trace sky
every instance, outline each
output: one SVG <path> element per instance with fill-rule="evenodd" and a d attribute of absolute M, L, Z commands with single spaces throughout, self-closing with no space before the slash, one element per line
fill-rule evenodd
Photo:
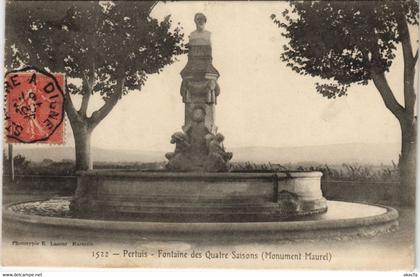
<path fill-rule="evenodd" d="M 287 2 L 167 2 L 157 4 L 152 12 L 151 16 L 162 20 L 166 15 L 171 14 L 175 26 L 179 22 L 186 36 L 196 28 L 193 21 L 195 12 L 203 12 L 207 17 L 206 29 L 212 33 L 213 64 L 220 73 L 219 83 L 221 91 L 216 108 L 216 123 L 220 132 L 225 134 L 225 147 L 267 146 L 281 147 L 351 143 L 400 143 L 400 130 L 397 120 L 386 108 L 377 90 L 371 82 L 366 86 L 352 86 L 348 91 L 348 96 L 335 99 L 326 99 L 316 92 L 315 85 L 318 79 L 299 75 L 286 66 L 280 59 L 282 46 L 288 42 L 281 34 L 281 30 L 269 19 L 272 13 L 280 14 L 288 6 Z M 171 134 L 180 130 L 183 124 L 184 110 L 179 90 L 182 80 L 179 73 L 187 62 L 187 55 L 178 56 L 178 61 L 164 69 L 160 74 L 151 75 L 141 91 L 135 91 L 124 97 L 93 132 L 91 145 L 97 148 L 172 151 L 174 146 L 169 143 Z M 391 86 L 400 102 L 402 101 L 402 69 L 401 50 L 398 49 L 397 57 L 387 77 Z M 66 125 L 66 146 L 74 145 L 69 121 Z M 92 112 L 102 104 L 100 98 L 93 98 L 88 111 Z"/>

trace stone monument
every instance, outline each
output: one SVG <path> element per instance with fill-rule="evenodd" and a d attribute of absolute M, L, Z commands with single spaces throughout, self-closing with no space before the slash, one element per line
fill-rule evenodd
<path fill-rule="evenodd" d="M 185 67 L 181 72 L 182 82 L 180 91 L 185 108 L 185 122 L 181 132 L 174 133 L 171 138 L 171 143 L 176 145 L 174 152 L 167 153 L 166 157 L 169 161 L 166 167 L 172 171 L 194 171 L 221 172 L 229 170 L 229 161 L 232 157 L 232 153 L 225 151 L 223 144 L 224 136 L 217 132 L 217 128 L 215 125 L 215 107 L 220 91 L 217 81 L 220 74 L 212 64 L 211 33 L 205 29 L 205 24 L 207 20 L 205 15 L 201 13 L 197 13 L 194 18 L 197 29 L 190 34 L 189 39 L 189 46 L 188 61 Z"/>
<path fill-rule="evenodd" d="M 134 218 L 139 220 L 191 222 L 204 221 L 214 222 L 279 221 L 306 215 L 323 213 L 327 211 L 327 202 L 321 191 L 321 172 L 284 172 L 273 170 L 259 172 L 230 170 L 229 163 L 233 153 L 226 152 L 223 145 L 224 136 L 218 132 L 215 123 L 215 107 L 220 91 L 217 81 L 220 73 L 212 66 L 212 54 L 210 33 L 204 29 L 206 17 L 199 12 L 194 18 L 198 29 L 190 34 L 188 62 L 182 72 L 181 96 L 185 107 L 185 121 L 181 131 L 174 133 L 171 138 L 171 143 L 176 145 L 174 152 L 165 154 L 168 161 L 167 170 L 157 171 L 109 170 L 91 170 L 78 172 L 77 189 L 70 205 L 72 212 L 82 217 L 105 218 L 112 216 L 116 218 Z"/>

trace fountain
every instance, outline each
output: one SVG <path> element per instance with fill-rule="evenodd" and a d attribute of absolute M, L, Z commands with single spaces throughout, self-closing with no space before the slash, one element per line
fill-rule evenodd
<path fill-rule="evenodd" d="M 65 212 L 51 216 L 21 214 L 29 203 L 9 205 L 4 212 L 4 219 L 12 224 L 30 224 L 39 228 L 43 226 L 63 231 L 70 230 L 77 232 L 93 232 L 104 229 L 132 235 L 136 233 L 143 235 L 171 236 L 184 235 L 188 238 L 205 233 L 224 235 L 234 237 L 241 233 L 241 240 L 248 236 L 252 238 L 305 238 L 356 235 L 368 235 L 394 230 L 398 227 L 398 213 L 392 208 L 373 205 L 328 201 L 323 197 L 321 189 L 322 172 L 286 171 L 240 172 L 232 170 L 229 162 L 233 154 L 226 151 L 223 144 L 224 136 L 218 132 L 215 122 L 215 108 L 221 91 L 217 82 L 219 73 L 212 63 L 211 33 L 205 30 L 206 16 L 198 12 L 194 19 L 198 29 L 190 34 L 188 62 L 182 72 L 181 96 L 185 107 L 185 121 L 181 131 L 173 134 L 170 142 L 176 146 L 174 152 L 165 154 L 168 161 L 166 170 L 154 171 L 93 170 L 78 172 L 77 189 L 73 198 L 66 200 Z M 42 201 L 31 206 L 42 205 Z"/>
<path fill-rule="evenodd" d="M 324 212 L 327 210 L 326 200 L 322 196 L 320 185 L 321 172 L 265 172 L 261 173 L 229 172 L 229 161 L 233 154 L 225 151 L 223 144 L 224 135 L 218 133 L 215 123 L 215 108 L 220 90 L 217 80 L 220 74 L 212 64 L 211 33 L 204 28 L 207 19 L 204 14 L 199 13 L 194 17 L 198 29 L 190 34 L 188 61 L 182 72 L 181 94 L 185 107 L 185 121 L 182 131 L 172 135 L 171 142 L 176 145 L 174 152 L 165 154 L 168 161 L 167 172 L 137 172 L 133 173 L 101 171 L 95 170 L 80 173 L 77 190 L 72 206 L 73 210 L 84 214 L 88 213 L 122 214 L 140 217 L 178 218 L 182 220 L 198 219 L 215 220 L 276 220 L 300 215 Z"/>

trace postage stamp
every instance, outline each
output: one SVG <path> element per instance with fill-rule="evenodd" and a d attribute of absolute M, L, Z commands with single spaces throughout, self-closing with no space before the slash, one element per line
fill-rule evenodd
<path fill-rule="evenodd" d="M 64 115 L 64 99 L 63 92 L 65 76 L 60 73 L 52 74 L 33 68 L 26 68 L 22 70 L 7 72 L 5 79 L 5 133 L 7 137 L 7 143 L 31 143 L 40 142 L 48 144 L 63 144 L 64 125 L 63 123 Z"/>

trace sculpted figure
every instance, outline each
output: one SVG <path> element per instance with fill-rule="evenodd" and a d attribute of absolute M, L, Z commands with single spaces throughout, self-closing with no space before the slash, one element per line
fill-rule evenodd
<path fill-rule="evenodd" d="M 209 145 L 209 155 L 220 155 L 220 157 L 222 157 L 224 161 L 229 161 L 232 157 L 232 153 L 230 152 L 225 152 L 224 146 L 223 145 L 224 137 L 222 134 L 218 133 L 217 133 L 212 140 Z"/>
<path fill-rule="evenodd" d="M 218 133 L 213 138 L 210 142 L 209 145 L 209 150 L 207 168 L 208 171 L 227 171 L 228 169 L 228 162 L 232 157 L 232 153 L 230 152 L 226 152 L 223 145 L 224 137 L 222 134 Z"/>
<path fill-rule="evenodd" d="M 220 88 L 217 82 L 218 81 L 211 79 L 213 80 L 209 80 L 208 87 L 208 94 L 209 98 L 208 99 L 208 103 L 212 103 L 217 104 L 217 96 L 219 96 L 220 92 Z"/>
<path fill-rule="evenodd" d="M 191 99 L 188 87 L 188 80 L 184 79 L 183 78 L 181 85 L 181 87 L 180 92 L 182 97 L 183 103 L 190 103 L 191 101 Z"/>
<path fill-rule="evenodd" d="M 193 81 L 184 79 L 181 84 L 180 93 L 182 97 L 183 103 L 202 102 L 210 104 L 216 104 L 217 97 L 220 93 L 220 88 L 216 80 L 211 79 L 203 81 Z"/>
<path fill-rule="evenodd" d="M 196 25 L 196 30 L 191 33 L 189 39 L 189 44 L 192 45 L 211 45 L 211 41 L 210 36 L 211 38 L 211 34 L 209 31 L 205 30 L 205 25 L 207 21 L 207 20 L 206 16 L 202 13 L 197 13 L 196 15 L 195 13 L 194 21 Z"/>
<path fill-rule="evenodd" d="M 185 153 L 185 152 L 190 146 L 190 142 L 189 144 L 188 137 L 182 132 L 175 132 L 171 137 L 171 139 L 170 143 L 176 145 L 175 147 L 175 151 L 166 154 L 165 157 L 169 160 L 173 159 L 177 154 Z"/>

